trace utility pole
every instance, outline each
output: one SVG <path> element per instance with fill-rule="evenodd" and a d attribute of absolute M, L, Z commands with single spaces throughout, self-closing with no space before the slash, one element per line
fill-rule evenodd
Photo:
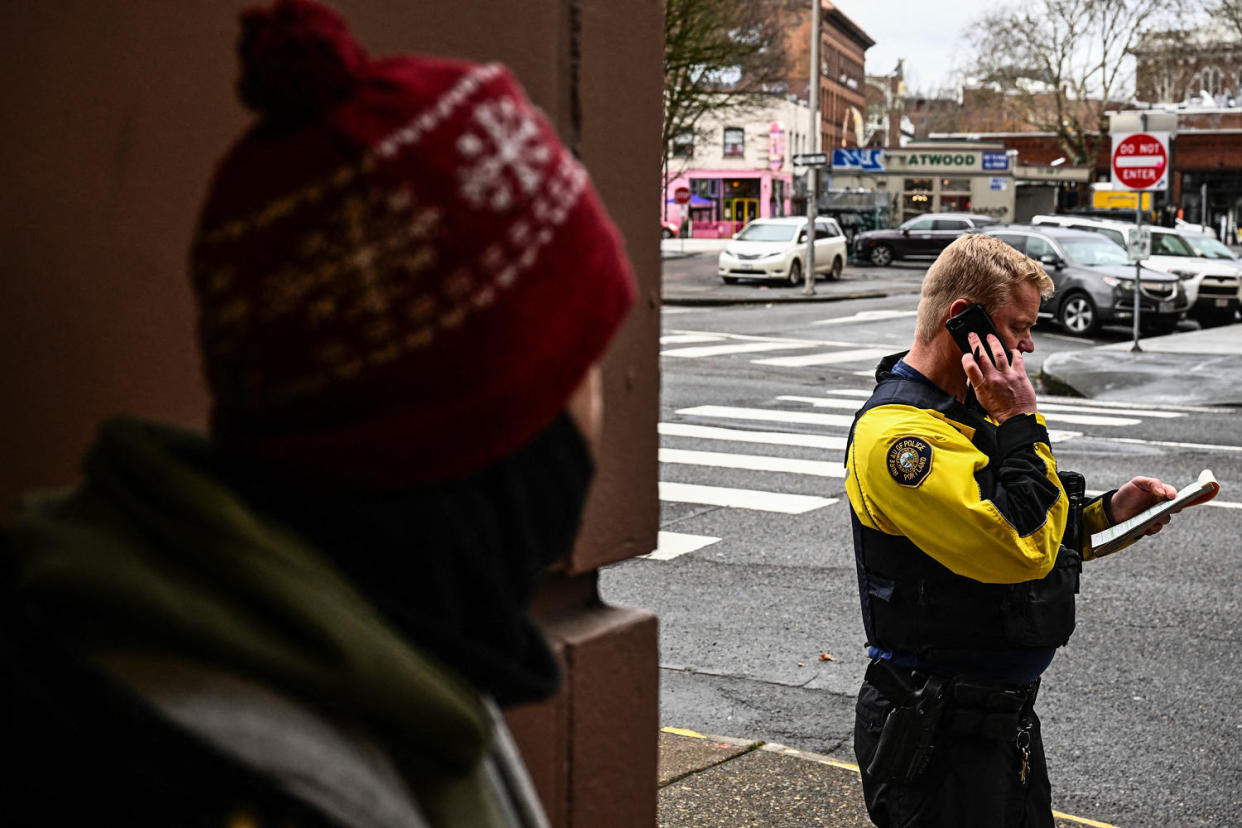
<path fill-rule="evenodd" d="M 1139 342 L 1140 336 L 1140 326 L 1141 302 L 1140 298 L 1142 273 L 1141 256 L 1135 255 L 1135 273 L 1133 297 L 1133 340 L 1131 352 L 1142 352 Z M 1136 196 L 1136 243 L 1142 238 L 1143 212 L 1142 208 L 1144 191 L 1137 191 Z M 1140 132 L 1147 133 L 1147 117 L 1144 113 L 1140 118 Z"/>
<path fill-rule="evenodd" d="M 819 49 L 821 34 L 821 0 L 811 0 L 812 13 L 811 20 L 809 108 L 810 120 L 810 152 L 815 153 L 820 151 L 821 140 L 818 107 L 820 83 L 820 65 Z M 815 226 L 817 215 L 818 181 L 818 166 L 812 164 L 807 171 L 807 245 L 803 295 L 814 295 L 815 269 Z"/>

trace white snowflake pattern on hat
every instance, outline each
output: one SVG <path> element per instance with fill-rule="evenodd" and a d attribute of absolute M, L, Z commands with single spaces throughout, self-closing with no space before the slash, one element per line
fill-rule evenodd
<path fill-rule="evenodd" d="M 514 183 L 522 195 L 529 196 L 538 190 L 544 178 L 544 169 L 551 157 L 551 150 L 540 134 L 538 123 L 529 111 L 507 96 L 499 100 L 482 103 L 473 111 L 473 119 L 478 128 L 461 134 L 457 142 L 457 150 L 467 164 L 459 172 L 462 197 L 475 208 L 489 207 L 497 213 L 508 209 L 516 202 Z"/>

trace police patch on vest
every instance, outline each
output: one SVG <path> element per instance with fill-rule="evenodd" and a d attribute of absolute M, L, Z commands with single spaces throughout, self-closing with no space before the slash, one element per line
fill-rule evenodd
<path fill-rule="evenodd" d="M 903 437 L 894 442 L 888 453 L 887 461 L 890 474 L 901 486 L 917 487 L 930 472 L 932 464 L 932 449 L 925 440 L 915 437 Z"/>

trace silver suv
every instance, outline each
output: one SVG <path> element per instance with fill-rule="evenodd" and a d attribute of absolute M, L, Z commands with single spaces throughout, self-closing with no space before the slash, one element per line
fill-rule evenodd
<path fill-rule="evenodd" d="M 1134 284 L 1135 268 L 1123 249 L 1099 234 L 1050 226 L 1015 224 L 985 229 L 984 233 L 998 238 L 1042 264 L 1054 283 L 1055 293 L 1041 303 L 1040 314 L 1053 316 L 1067 333 L 1077 336 L 1090 336 L 1104 324 L 1132 324 L 1134 308 Z M 1184 290 L 1184 281 L 1170 273 L 1141 268 L 1140 321 L 1145 330 L 1156 333 L 1170 333 L 1186 315 L 1190 302 Z"/>
<path fill-rule="evenodd" d="M 1232 264 L 1200 256 L 1185 238 L 1173 230 L 1158 226 L 1149 226 L 1152 242 L 1151 256 L 1141 262 L 1145 267 L 1170 273 L 1183 279 L 1192 304 L 1189 315 L 1205 327 L 1232 323 L 1239 306 L 1242 271 Z M 1069 215 L 1037 215 L 1031 220 L 1034 225 L 1053 225 L 1102 234 L 1124 248 L 1136 229 L 1134 224 L 1108 219 L 1098 219 Z"/>

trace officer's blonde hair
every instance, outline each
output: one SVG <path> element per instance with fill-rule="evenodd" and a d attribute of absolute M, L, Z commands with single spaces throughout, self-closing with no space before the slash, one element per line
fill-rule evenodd
<path fill-rule="evenodd" d="M 1015 285 L 1022 282 L 1029 282 L 1036 286 L 1043 299 L 1053 294 L 1053 283 L 1040 264 L 995 237 L 973 233 L 958 238 L 944 250 L 928 270 L 923 282 L 916 329 L 916 339 L 921 343 L 929 343 L 942 331 L 950 307 L 956 299 L 965 298 L 983 305 L 991 313 L 1009 302 Z"/>

